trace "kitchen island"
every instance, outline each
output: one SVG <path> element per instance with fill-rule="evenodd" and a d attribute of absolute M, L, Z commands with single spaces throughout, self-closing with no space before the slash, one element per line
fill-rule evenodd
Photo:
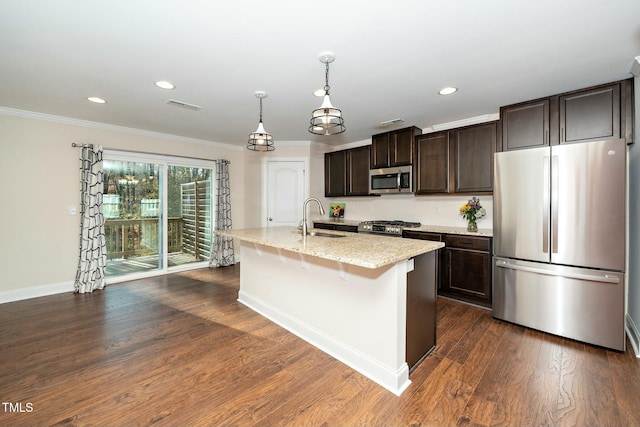
<path fill-rule="evenodd" d="M 215 233 L 232 237 L 240 241 L 240 282 L 239 301 L 361 373 L 397 395 L 401 394 L 410 382 L 407 355 L 419 347 L 425 357 L 435 344 L 435 251 L 444 245 L 440 242 L 390 238 L 379 236 L 335 231 L 311 230 L 314 234 L 303 238 L 295 227 L 273 227 L 220 231 Z M 422 316 L 424 323 L 408 328 L 407 316 L 412 314 Z M 407 299 L 408 292 L 413 296 Z"/>

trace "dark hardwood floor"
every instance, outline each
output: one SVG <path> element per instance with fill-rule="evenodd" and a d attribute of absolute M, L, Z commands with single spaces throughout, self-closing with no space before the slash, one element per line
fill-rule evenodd
<path fill-rule="evenodd" d="M 410 387 L 398 397 L 237 302 L 239 267 L 235 266 L 211 270 L 205 269 L 107 286 L 104 291 L 82 295 L 68 293 L 0 305 L 0 426 L 123 426 L 146 425 L 171 426 L 306 426 L 493 426 L 640 426 L 640 363 L 629 348 L 624 354 L 579 343 L 492 319 L 490 311 L 446 299 L 438 299 L 437 349 L 412 373 Z"/>

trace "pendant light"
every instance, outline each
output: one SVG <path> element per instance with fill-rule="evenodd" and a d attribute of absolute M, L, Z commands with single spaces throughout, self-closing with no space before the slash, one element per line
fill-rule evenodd
<path fill-rule="evenodd" d="M 312 116 L 310 123 L 309 132 L 319 135 L 332 135 L 339 134 L 345 131 L 344 121 L 341 110 L 333 106 L 330 101 L 329 70 L 329 64 L 335 60 L 334 52 L 322 52 L 319 57 L 320 62 L 324 63 L 326 68 L 325 77 L 324 95 L 322 105 L 317 109 L 312 112 Z"/>
<path fill-rule="evenodd" d="M 266 92 L 262 91 L 256 91 L 255 95 L 259 100 L 260 109 L 259 124 L 257 130 L 249 135 L 247 149 L 254 151 L 271 151 L 275 150 L 273 138 L 270 134 L 265 131 L 262 118 L 262 99 L 268 96 Z"/>

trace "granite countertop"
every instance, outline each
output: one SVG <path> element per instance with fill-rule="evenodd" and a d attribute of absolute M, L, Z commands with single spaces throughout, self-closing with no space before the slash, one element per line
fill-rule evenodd
<path fill-rule="evenodd" d="M 430 225 L 422 224 L 420 228 L 407 228 L 406 231 L 419 231 L 436 233 L 447 234 L 453 234 L 486 237 L 492 237 L 493 233 L 492 229 L 487 229 L 479 228 L 477 232 L 471 232 L 467 231 L 466 227 L 442 226 Z M 314 218 L 308 222 L 328 224 L 341 224 L 345 225 L 356 226 L 360 224 L 361 220 L 329 219 L 331 218 Z"/>
<path fill-rule="evenodd" d="M 308 235 L 304 240 L 296 227 L 271 227 L 269 228 L 255 228 L 220 231 L 214 231 L 215 234 L 227 236 L 243 241 L 264 245 L 308 255 L 373 269 L 404 260 L 444 247 L 444 243 L 422 240 L 397 238 L 370 234 L 355 233 L 327 230 L 309 230 L 328 234 L 345 236 L 338 238 Z"/>
<path fill-rule="evenodd" d="M 479 228 L 477 232 L 472 232 L 468 231 L 466 227 L 439 226 L 427 225 L 423 225 L 418 228 L 405 229 L 408 231 L 419 231 L 436 233 L 466 235 L 470 236 L 489 237 L 493 236 L 493 229 L 485 229 Z"/>

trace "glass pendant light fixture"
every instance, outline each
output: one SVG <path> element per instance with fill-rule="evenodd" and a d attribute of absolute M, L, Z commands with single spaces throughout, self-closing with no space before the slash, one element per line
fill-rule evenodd
<path fill-rule="evenodd" d="M 320 62 L 324 63 L 326 68 L 325 77 L 324 95 L 322 105 L 317 109 L 312 112 L 312 117 L 310 121 L 309 132 L 319 135 L 332 135 L 339 134 L 345 131 L 344 121 L 341 110 L 333 106 L 330 101 L 329 70 L 329 64 L 335 60 L 334 52 L 322 52 L 319 57 Z"/>
<path fill-rule="evenodd" d="M 254 151 L 271 151 L 275 150 L 273 138 L 270 134 L 265 131 L 262 118 L 262 100 L 268 96 L 266 92 L 262 91 L 256 91 L 255 95 L 259 100 L 260 109 L 259 124 L 257 130 L 254 132 L 249 134 L 247 149 Z"/>

